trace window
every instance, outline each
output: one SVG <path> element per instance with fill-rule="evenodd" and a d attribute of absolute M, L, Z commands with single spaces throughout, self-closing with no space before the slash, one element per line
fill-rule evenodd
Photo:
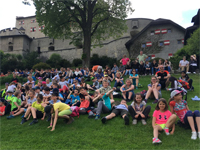
<path fill-rule="evenodd" d="M 31 27 L 30 32 L 36 32 L 36 27 Z"/>
<path fill-rule="evenodd" d="M 35 23 L 35 20 L 32 20 L 33 23 Z"/>
<path fill-rule="evenodd" d="M 160 41 L 159 44 L 159 46 L 164 46 L 164 42 L 162 41 Z"/>
<path fill-rule="evenodd" d="M 38 48 L 38 54 L 40 54 L 41 53 L 40 48 L 39 46 Z"/>
<path fill-rule="evenodd" d="M 54 51 L 55 50 L 54 46 L 50 46 L 49 49 L 49 51 Z"/>
<path fill-rule="evenodd" d="M 182 44 L 182 40 L 177 40 L 177 44 Z"/>
<path fill-rule="evenodd" d="M 168 28 L 167 33 L 171 33 L 171 29 L 169 29 Z"/>
<path fill-rule="evenodd" d="M 151 31 L 150 35 L 154 35 L 154 31 Z"/>
<path fill-rule="evenodd" d="M 13 46 L 9 46 L 8 49 L 8 51 L 13 51 Z"/>
<path fill-rule="evenodd" d="M 146 46 L 146 44 L 144 43 L 142 43 L 142 48 L 145 48 Z"/>

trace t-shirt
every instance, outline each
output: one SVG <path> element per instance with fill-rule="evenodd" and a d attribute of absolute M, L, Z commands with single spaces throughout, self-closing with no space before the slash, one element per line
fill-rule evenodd
<path fill-rule="evenodd" d="M 113 66 L 112 71 L 117 72 L 118 68 L 119 70 L 118 66 L 115 67 L 114 68 Z"/>
<path fill-rule="evenodd" d="M 182 123 L 183 122 L 184 124 L 184 120 L 183 120 L 185 115 L 187 112 L 187 107 L 186 109 L 187 101 L 183 100 L 179 103 L 175 102 L 176 101 L 172 101 L 168 104 L 171 106 L 172 106 L 174 111 L 180 119 Z"/>
<path fill-rule="evenodd" d="M 21 99 L 19 99 L 16 97 L 14 97 L 11 104 L 11 111 L 14 111 L 12 110 L 18 107 L 13 103 L 15 102 L 19 105 L 21 105 Z"/>
<path fill-rule="evenodd" d="M 33 89 L 35 85 L 35 81 L 31 81 L 32 85 L 32 87 Z M 31 82 L 29 81 L 26 82 L 27 84 Z"/>
<path fill-rule="evenodd" d="M 10 96 L 6 95 L 5 98 L 5 100 L 11 100 L 11 101 L 10 104 L 15 96 L 13 95 Z"/>
<path fill-rule="evenodd" d="M 147 58 L 147 55 L 145 54 L 141 54 L 143 55 L 138 55 L 137 59 L 138 57 L 139 60 L 139 64 L 141 61 L 145 62 L 145 60 L 143 59 Z"/>
<path fill-rule="evenodd" d="M 28 104 L 33 104 L 33 102 L 34 102 L 38 99 L 34 98 L 31 100 L 30 97 L 27 101 Z"/>
<path fill-rule="evenodd" d="M 99 75 L 99 73 L 94 76 L 98 79 L 98 80 L 102 78 L 103 76 L 103 72 L 101 73 Z"/>
<path fill-rule="evenodd" d="M 136 78 L 133 78 L 132 81 L 133 81 L 133 85 L 136 85 Z M 137 77 L 138 75 L 139 74 L 135 74 L 134 77 Z M 130 74 L 131 77 L 133 77 L 133 74 Z"/>
<path fill-rule="evenodd" d="M 75 96 L 74 95 L 70 95 L 70 97 L 72 100 L 72 104 L 77 100 L 81 101 L 80 100 L 80 99 L 79 95 Z"/>
<path fill-rule="evenodd" d="M 145 105 L 146 106 L 145 100 L 144 102 L 143 100 L 140 104 L 136 104 L 134 101 L 130 104 L 135 108 L 135 111 L 142 111 L 142 109 Z"/>
<path fill-rule="evenodd" d="M 40 104 L 42 103 L 38 104 L 37 101 L 35 101 L 34 103 L 33 101 L 32 107 L 36 108 L 37 110 L 42 112 L 43 114 L 44 112 L 44 107 Z"/>
<path fill-rule="evenodd" d="M 82 75 L 82 72 L 80 71 L 75 71 L 74 73 L 76 76 L 81 75 Z"/>
<path fill-rule="evenodd" d="M 99 83 L 100 82 L 97 81 L 93 82 L 93 84 L 97 90 L 99 87 Z"/>
<path fill-rule="evenodd" d="M 90 104 L 91 103 L 87 100 L 82 100 L 80 106 L 80 108 L 88 108 Z"/>
<path fill-rule="evenodd" d="M 101 93 L 106 93 L 112 89 L 109 85 L 107 88 L 101 87 L 99 90 L 101 95 Z"/>
<path fill-rule="evenodd" d="M 167 121 L 172 114 L 169 110 L 168 110 L 164 112 L 160 112 L 160 110 L 155 110 L 152 116 L 155 117 L 156 117 L 156 119 L 155 123 L 158 124 L 166 124 Z"/>
<path fill-rule="evenodd" d="M 47 83 L 49 84 L 46 83 L 47 87 L 50 87 L 52 84 L 52 82 Z"/>
<path fill-rule="evenodd" d="M 115 109 L 123 109 L 128 111 L 127 107 L 123 104 L 118 104 L 120 105 L 115 106 Z"/>
<path fill-rule="evenodd" d="M 56 79 L 56 81 L 59 81 L 60 80 L 60 76 L 58 74 L 52 78 L 54 79 L 52 80 Z"/>
<path fill-rule="evenodd" d="M 61 90 L 62 89 L 64 85 L 68 87 L 67 84 L 69 82 L 65 81 L 63 82 L 61 81 L 60 80 L 59 85 L 61 86 Z"/>
<path fill-rule="evenodd" d="M 53 100 L 50 100 L 49 102 L 50 104 L 54 104 Z M 57 100 L 56 103 L 61 102 L 60 100 Z"/>
<path fill-rule="evenodd" d="M 58 109 L 58 112 L 62 112 L 61 111 L 70 109 L 70 106 L 64 103 L 60 102 L 56 103 L 53 104 L 54 111 Z"/>
<path fill-rule="evenodd" d="M 6 92 L 10 91 L 13 92 L 15 91 L 13 90 L 17 87 L 15 85 L 12 85 L 8 86 L 8 88 Z"/>
<path fill-rule="evenodd" d="M 5 110 L 6 106 L 4 105 L 5 106 L 0 106 L 0 111 L 2 114 Z M 1 114 L 0 114 L 1 117 L 3 115 Z"/>
<path fill-rule="evenodd" d="M 108 109 L 111 110 L 111 106 L 110 99 L 106 94 L 107 93 L 105 93 L 102 98 L 103 100 L 103 102 Z"/>
<path fill-rule="evenodd" d="M 184 60 L 186 61 L 182 60 L 178 63 L 182 66 L 186 66 L 186 65 L 190 63 L 186 60 Z"/>
<path fill-rule="evenodd" d="M 126 63 L 131 59 L 127 58 L 122 58 L 121 61 L 122 59 L 122 64 L 124 65 L 128 64 Z"/>
<path fill-rule="evenodd" d="M 18 83 L 19 82 L 17 78 L 14 78 L 10 81 L 13 82 Z"/>
<path fill-rule="evenodd" d="M 161 79 L 159 80 L 167 80 L 163 78 L 166 77 L 169 73 L 169 72 L 165 70 L 162 72 L 160 71 L 156 72 L 156 74 L 159 78 L 160 75 Z"/>
<path fill-rule="evenodd" d="M 184 81 L 188 82 L 189 77 L 186 73 L 185 78 L 180 77 L 179 79 Z"/>

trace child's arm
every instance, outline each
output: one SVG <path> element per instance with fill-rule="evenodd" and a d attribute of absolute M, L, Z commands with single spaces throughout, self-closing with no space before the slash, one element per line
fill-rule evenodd
<path fill-rule="evenodd" d="M 93 102 L 95 102 L 99 99 L 101 95 L 98 95 L 97 97 L 93 99 Z"/>
<path fill-rule="evenodd" d="M 169 133 L 172 135 L 174 133 L 175 129 L 175 124 L 173 124 L 172 129 L 173 130 Z"/>
<path fill-rule="evenodd" d="M 45 120 L 44 119 L 46 115 L 45 111 L 43 114 L 43 118 L 42 116 L 41 120 Z"/>
<path fill-rule="evenodd" d="M 170 110 L 173 115 L 174 113 L 173 106 L 170 106 Z"/>
<path fill-rule="evenodd" d="M 152 122 L 152 126 L 154 129 L 156 118 L 157 117 L 153 117 Z"/>
<path fill-rule="evenodd" d="M 57 124 L 58 114 L 58 109 L 55 110 L 54 121 L 51 131 L 54 131 L 55 130 L 56 122 Z"/>
<path fill-rule="evenodd" d="M 186 104 L 186 109 L 189 110 L 188 104 L 187 106 Z"/>
<path fill-rule="evenodd" d="M 14 102 L 14 103 L 18 108 L 15 112 L 19 111 L 19 110 L 21 106 L 18 105 L 17 102 Z"/>
<path fill-rule="evenodd" d="M 115 89 L 116 91 L 116 88 L 114 86 L 111 90 L 106 93 L 106 96 L 109 96 L 111 92 L 112 93 Z"/>
<path fill-rule="evenodd" d="M 29 120 L 29 119 L 31 115 L 31 113 L 27 116 L 29 117 L 25 120 Z"/>
<path fill-rule="evenodd" d="M 70 98 L 72 91 L 70 89 L 70 92 L 67 98 L 67 99 L 71 99 Z"/>
<path fill-rule="evenodd" d="M 2 112 L 0 112 L 1 115 L 3 116 L 5 114 L 5 110 Z"/>

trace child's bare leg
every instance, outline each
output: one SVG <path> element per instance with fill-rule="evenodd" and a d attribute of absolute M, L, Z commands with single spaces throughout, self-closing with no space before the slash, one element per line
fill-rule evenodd
<path fill-rule="evenodd" d="M 136 85 L 138 88 L 139 80 L 139 79 L 136 79 Z"/>
<path fill-rule="evenodd" d="M 24 116 L 25 119 L 28 115 L 29 115 L 31 111 L 31 107 L 28 107 L 26 112 Z"/>
<path fill-rule="evenodd" d="M 168 128 L 172 128 L 173 124 L 175 123 L 176 119 L 177 118 L 175 114 L 172 114 L 169 118 L 166 124 L 167 129 Z"/>
<path fill-rule="evenodd" d="M 163 130 L 162 129 L 160 125 L 156 125 L 155 127 L 154 125 L 154 129 L 153 132 L 154 138 L 158 138 L 159 131 Z"/>
<path fill-rule="evenodd" d="M 31 112 L 34 120 L 35 118 L 36 120 L 36 113 L 37 109 L 33 107 L 31 107 Z"/>
<path fill-rule="evenodd" d="M 114 118 L 116 116 L 115 113 L 112 113 L 104 118 L 108 119 L 107 120 Z"/>
<path fill-rule="evenodd" d="M 194 124 L 194 120 L 193 117 L 189 116 L 187 118 L 192 131 L 192 132 L 196 132 Z"/>
<path fill-rule="evenodd" d="M 126 99 L 126 93 L 122 93 L 123 98 Z"/>
<path fill-rule="evenodd" d="M 198 130 L 199 133 L 200 131 L 200 117 L 196 117 L 196 121 Z"/>
<path fill-rule="evenodd" d="M 110 99 L 110 102 L 111 104 L 115 102 L 115 100 L 114 99 Z"/>
<path fill-rule="evenodd" d="M 71 118 L 67 115 L 62 115 L 64 116 L 57 116 L 60 118 L 69 119 Z"/>
<path fill-rule="evenodd" d="M 24 112 L 24 108 L 20 108 L 20 110 L 16 113 L 12 116 L 15 116 L 19 115 Z"/>
<path fill-rule="evenodd" d="M 131 98 L 133 94 L 134 93 L 130 92 L 128 94 L 128 99 L 132 99 Z"/>

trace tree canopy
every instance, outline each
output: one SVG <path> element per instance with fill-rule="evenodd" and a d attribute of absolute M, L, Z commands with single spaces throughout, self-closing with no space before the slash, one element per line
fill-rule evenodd
<path fill-rule="evenodd" d="M 129 0 L 50 0 L 48 1 L 34 0 L 34 4 L 36 8 L 36 19 L 40 26 L 43 25 L 45 26 L 44 31 L 43 29 L 44 34 L 50 37 L 60 39 L 70 39 L 74 42 L 82 38 L 83 48 L 83 56 L 82 54 L 83 65 L 89 66 L 90 58 L 91 44 L 100 44 L 104 40 L 110 37 L 116 38 L 120 36 L 124 32 L 128 29 L 125 20 L 126 16 L 127 18 L 127 13 L 132 12 L 131 4 Z"/>

